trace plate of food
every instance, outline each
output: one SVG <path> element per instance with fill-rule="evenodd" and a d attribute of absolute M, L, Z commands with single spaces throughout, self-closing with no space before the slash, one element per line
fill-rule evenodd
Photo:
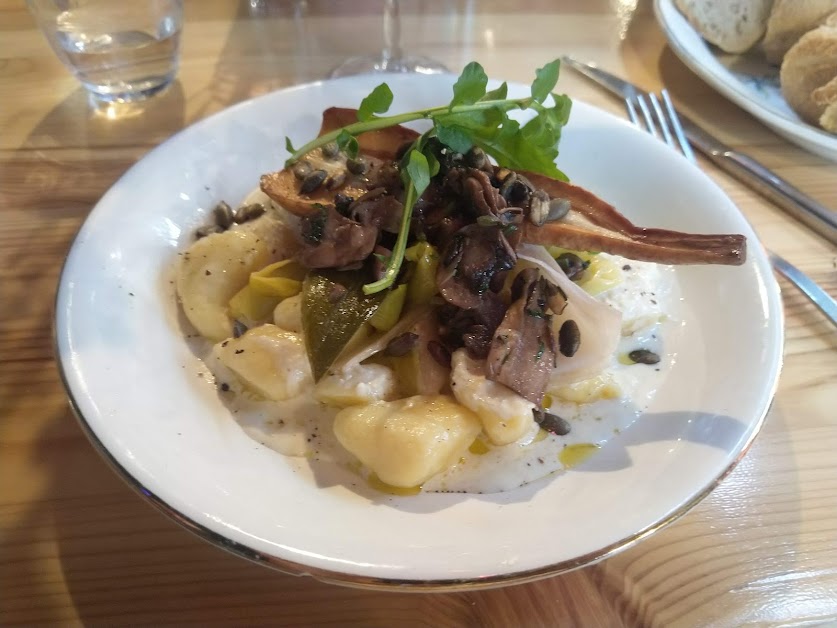
<path fill-rule="evenodd" d="M 687 66 L 719 92 L 756 117 L 780 135 L 811 152 L 831 160 L 837 160 L 837 57 L 834 53 L 837 42 L 837 3 L 832 0 L 817 0 L 800 4 L 791 0 L 750 0 L 738 3 L 715 3 L 702 0 L 655 0 L 654 7 L 658 21 L 672 49 Z"/>
<path fill-rule="evenodd" d="M 559 69 L 556 61 L 540 69 L 532 86 L 490 82 L 476 63 L 459 76 L 363 76 L 304 85 L 258 97 L 201 121 L 157 147 L 114 184 L 89 215 L 67 257 L 57 296 L 55 329 L 60 368 L 74 409 L 91 440 L 124 479 L 175 521 L 225 550 L 284 571 L 357 586 L 462 589 L 529 581 L 588 564 L 631 546 L 688 511 L 730 471 L 756 436 L 772 400 L 782 359 L 783 319 L 777 285 L 757 238 L 731 201 L 700 170 L 651 137 L 595 107 L 552 93 Z"/>

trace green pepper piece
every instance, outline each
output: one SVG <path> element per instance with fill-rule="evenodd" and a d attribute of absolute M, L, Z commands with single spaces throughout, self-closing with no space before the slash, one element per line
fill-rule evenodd
<path fill-rule="evenodd" d="M 420 242 L 405 251 L 405 259 L 416 263 L 409 281 L 407 298 L 410 304 L 426 304 L 437 292 L 436 276 L 439 262 L 439 255 L 435 248 L 427 242 Z"/>
<path fill-rule="evenodd" d="M 255 273 L 250 275 L 249 286 L 252 291 L 257 294 L 276 297 L 281 300 L 298 294 L 301 290 L 302 283 L 296 280 L 283 277 L 267 277 L 256 275 Z"/>
<path fill-rule="evenodd" d="M 276 296 L 262 294 L 254 291 L 248 283 L 229 300 L 229 312 L 232 317 L 239 320 L 247 320 L 257 322 L 267 319 L 271 314 L 278 303 L 281 299 Z"/>
<path fill-rule="evenodd" d="M 251 273 L 251 276 L 285 278 L 298 281 L 302 281 L 308 272 L 307 269 L 294 260 L 290 259 L 286 259 L 271 264 L 257 271 Z"/>
<path fill-rule="evenodd" d="M 302 285 L 302 316 L 304 340 L 315 381 L 319 380 L 338 357 L 367 320 L 374 315 L 387 293 L 364 294 L 362 289 L 368 278 L 365 273 L 358 271 L 338 271 L 322 269 L 309 272 Z"/>
<path fill-rule="evenodd" d="M 405 301 L 407 294 L 407 284 L 402 284 L 384 294 L 386 295 L 375 313 L 370 317 L 369 322 L 372 327 L 381 332 L 386 332 L 392 329 L 399 320 Z"/>

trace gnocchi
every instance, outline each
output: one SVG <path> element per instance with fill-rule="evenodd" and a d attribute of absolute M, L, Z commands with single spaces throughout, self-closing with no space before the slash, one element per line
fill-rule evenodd
<path fill-rule="evenodd" d="M 538 427 L 533 418 L 533 411 L 536 406 L 505 386 L 486 378 L 484 370 L 480 364 L 468 357 L 466 350 L 457 350 L 452 357 L 451 385 L 456 399 L 479 416 L 486 434 L 494 445 L 506 445 L 520 440 L 529 441 L 537 435 Z"/>
<path fill-rule="evenodd" d="M 280 401 L 286 400 L 299 395 L 313 387 L 313 380 L 301 336 L 269 324 L 265 324 L 247 332 L 239 338 L 231 338 L 216 345 L 213 353 L 219 362 L 234 373 L 242 382 L 246 388 L 265 398 Z"/>
<path fill-rule="evenodd" d="M 347 408 L 336 414 L 333 430 L 340 443 L 385 483 L 395 487 L 416 487 L 452 464 L 469 446 L 482 429 L 478 416 L 446 395 L 424 396 L 420 395 L 394 401 Z"/>

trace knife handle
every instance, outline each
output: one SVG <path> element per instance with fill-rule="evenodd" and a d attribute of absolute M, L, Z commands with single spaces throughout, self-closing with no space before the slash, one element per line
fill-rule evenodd
<path fill-rule="evenodd" d="M 744 182 L 800 221 L 806 224 L 818 234 L 837 246 L 837 213 L 831 211 L 771 171 L 756 160 L 735 151 L 706 151 L 707 157 L 723 170 Z"/>
<path fill-rule="evenodd" d="M 837 301 L 809 277 L 777 254 L 768 252 L 773 267 L 790 281 L 811 300 L 833 324 L 837 326 Z"/>

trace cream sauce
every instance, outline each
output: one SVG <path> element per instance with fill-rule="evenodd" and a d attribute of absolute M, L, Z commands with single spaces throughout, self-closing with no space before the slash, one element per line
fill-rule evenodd
<path fill-rule="evenodd" d="M 510 490 L 578 464 L 616 434 L 630 426 L 648 406 L 673 363 L 674 355 L 669 349 L 679 328 L 679 297 L 673 268 L 610 256 L 623 271 L 623 282 L 596 297 L 623 312 L 622 335 L 618 351 L 600 377 L 612 398 L 599 398 L 582 404 L 561 398 L 567 394 L 559 390 L 550 390 L 551 403 L 549 411 L 569 420 L 573 429 L 567 436 L 543 433 L 526 445 L 514 444 L 500 447 L 476 443 L 445 471 L 426 482 L 422 490 L 436 492 L 493 493 Z M 357 472 L 357 463 L 338 443 L 330 427 L 338 409 L 321 404 L 308 395 L 281 402 L 265 401 L 245 390 L 204 344 L 202 349 L 207 365 L 214 374 L 220 395 L 244 431 L 253 439 L 286 456 L 303 457 L 311 464 L 334 464 Z M 627 364 L 619 358 L 639 348 L 655 351 L 662 359 L 657 365 Z M 584 398 L 583 388 L 573 393 Z"/>

